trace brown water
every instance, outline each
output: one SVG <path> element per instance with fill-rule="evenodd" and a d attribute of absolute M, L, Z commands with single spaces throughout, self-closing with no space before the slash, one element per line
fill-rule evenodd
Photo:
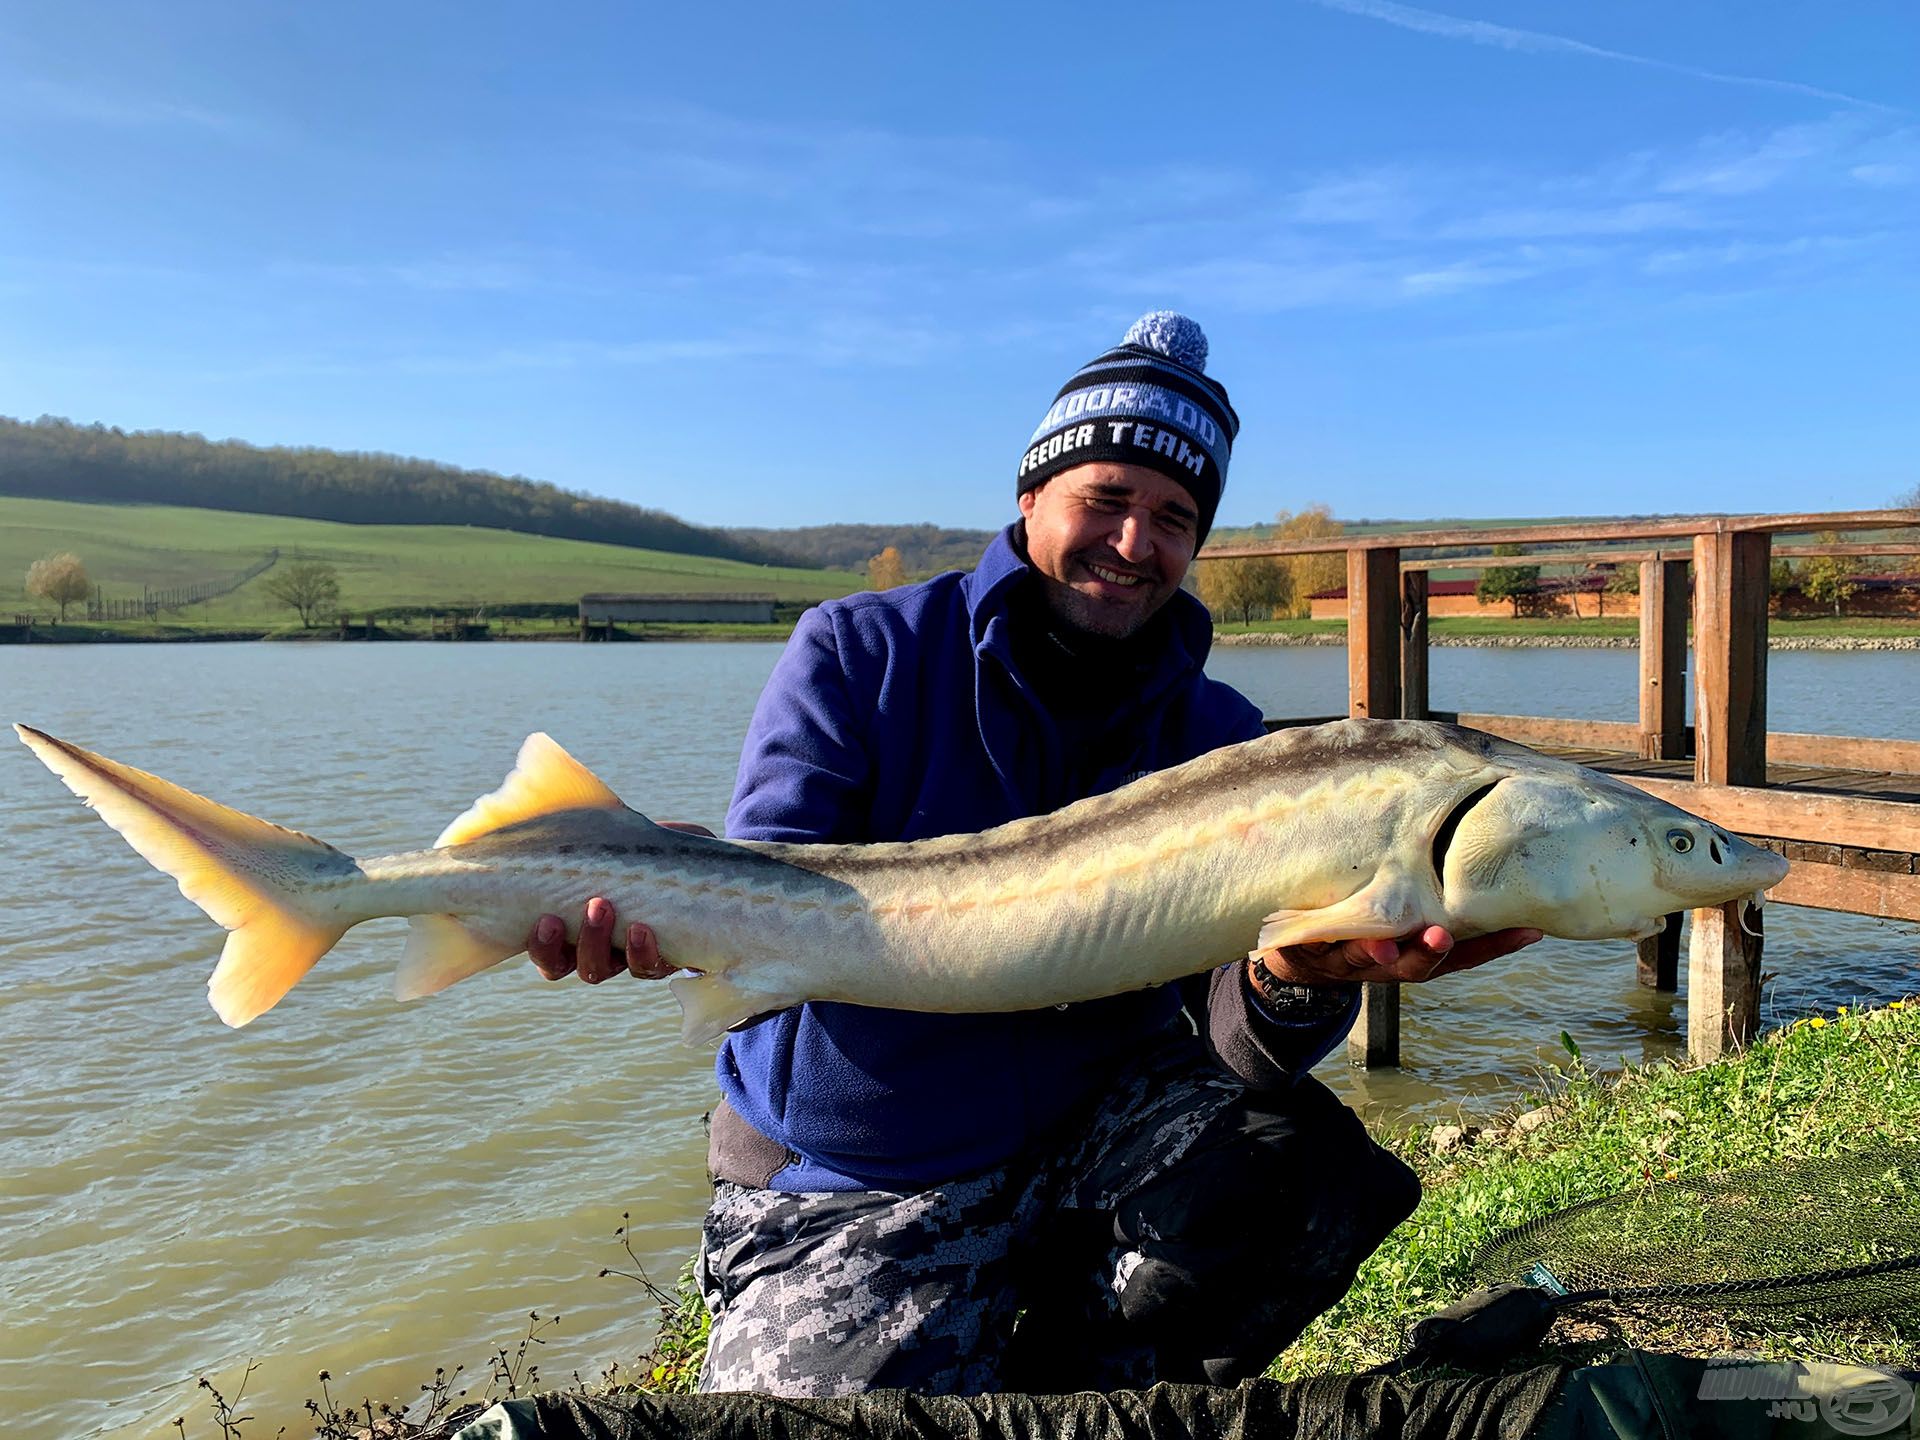
<path fill-rule="evenodd" d="M 530 1309 L 563 1317 L 537 1354 L 547 1382 L 631 1358 L 651 1337 L 652 1308 L 630 1283 L 596 1273 L 623 1258 L 612 1231 L 631 1209 L 637 1248 L 655 1277 L 670 1279 L 691 1249 L 704 1199 L 702 1116 L 714 1099 L 709 1056 L 679 1047 L 675 1006 L 658 986 L 541 984 L 523 964 L 502 967 L 421 1004 L 397 1006 L 387 990 L 404 923 L 361 926 L 274 1012 L 243 1032 L 226 1031 L 203 999 L 220 932 L 76 803 L 26 751 L 0 744 L 0 903 L 9 919 L 0 1007 L 0 1305 L 0 1413 L 22 1434 L 161 1436 L 186 1412 L 190 1434 L 213 1432 L 193 1380 L 206 1373 L 230 1390 L 250 1357 L 263 1361 L 248 1391 L 258 1433 L 302 1433 L 302 1403 L 328 1368 L 336 1395 L 407 1396 L 440 1364 L 485 1374 L 491 1348 L 518 1340 Z M 775 646 L 252 646 L 0 648 L 0 719 L 24 720 L 363 855 L 418 846 L 504 774 L 525 731 L 546 728 L 648 814 L 719 824 L 750 707 L 777 653 Z M 1402 1073 L 1361 1078 L 1334 1061 L 1323 1073 L 1377 1114 L 1435 1115 L 1508 1102 L 1570 1030 L 1592 1060 L 1673 1053 L 1682 1011 L 1634 986 L 1628 946 L 1552 944 L 1409 999 Z M 1920 990 L 1920 929 L 1779 907 L 1769 912 L 1770 1007 L 1785 1011 Z M 1435 651 L 1436 705 L 1625 719 L 1634 693 L 1630 651 Z M 1920 704 L 1920 655 L 1793 655 L 1774 658 L 1774 727 L 1912 736 Z M 1224 652 L 1212 668 L 1275 713 L 1334 713 L 1344 705 L 1344 652 L 1297 649 Z"/>

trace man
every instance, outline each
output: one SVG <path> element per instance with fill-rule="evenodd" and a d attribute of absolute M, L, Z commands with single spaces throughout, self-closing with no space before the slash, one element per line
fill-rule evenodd
<path fill-rule="evenodd" d="M 722 1044 L 710 1158 L 716 1186 L 698 1266 L 713 1325 L 702 1387 L 820 1397 L 888 1386 L 943 1393 L 1140 1386 L 1159 1380 L 1230 1383 L 1259 1372 L 1350 1284 L 1358 1265 L 1418 1201 L 1418 1184 L 1307 1071 L 1352 1024 L 1360 981 L 1416 981 L 1479 963 L 1539 937 L 1516 931 L 1460 945 L 1436 926 L 1417 937 L 1297 948 L 1148 991 L 1036 1012 L 942 1016 L 817 1003 L 758 1018 Z M 732 838 L 848 842 L 913 839 L 977 830 L 1043 812 L 1264 732 L 1255 706 L 1202 673 L 1212 622 L 1180 585 L 1213 519 L 1238 422 L 1224 388 L 1205 374 L 1206 338 L 1187 318 L 1156 311 L 1064 385 L 1019 462 L 1016 522 L 993 542 L 975 571 L 817 606 L 802 618 L 754 713 L 727 826 Z M 672 968 L 644 923 L 628 926 L 624 957 L 612 950 L 612 907 L 593 900 L 574 952 L 557 917 L 543 917 L 528 948 L 545 976 L 660 978 Z"/>

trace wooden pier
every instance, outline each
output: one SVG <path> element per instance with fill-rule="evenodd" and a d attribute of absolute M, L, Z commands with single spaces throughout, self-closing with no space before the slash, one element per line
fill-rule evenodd
<path fill-rule="evenodd" d="M 1769 565 L 1774 555 L 1920 555 L 1920 509 L 1821 514 L 1711 516 L 1384 533 L 1208 549 L 1204 560 L 1344 552 L 1347 558 L 1349 715 L 1455 720 L 1610 773 L 1787 856 L 1794 869 L 1768 898 L 1805 906 L 1920 922 L 1920 741 L 1768 732 L 1766 718 Z M 1637 723 L 1432 711 L 1427 686 L 1428 575 L 1433 569 L 1594 563 L 1635 564 L 1639 569 L 1639 718 Z M 1694 913 L 1688 957 L 1688 1047 L 1693 1058 L 1712 1058 L 1753 1038 L 1759 1011 L 1761 940 L 1758 914 L 1737 903 Z M 1398 1064 L 1400 986 L 1369 986 L 1349 1047 L 1351 1058 L 1372 1067 Z M 1642 983 L 1677 989 L 1680 916 L 1673 916 L 1664 935 L 1640 943 L 1638 962 Z M 1774 536 L 1868 531 L 1914 532 L 1914 541 L 1782 545 L 1775 551 Z M 1687 724 L 1685 701 L 1690 617 L 1695 669 L 1695 718 Z M 1491 546 L 1551 547 L 1492 557 Z"/>

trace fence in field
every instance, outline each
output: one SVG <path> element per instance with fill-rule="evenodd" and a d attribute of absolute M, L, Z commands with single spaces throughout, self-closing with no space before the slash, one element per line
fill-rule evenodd
<path fill-rule="evenodd" d="M 278 562 L 281 553 L 276 547 L 252 565 L 227 577 L 183 586 L 159 588 L 143 587 L 143 596 L 138 599 L 106 599 L 97 591 L 87 602 L 87 619 L 91 621 L 109 621 L 154 618 L 160 611 L 175 611 L 228 594 L 265 572 Z"/>

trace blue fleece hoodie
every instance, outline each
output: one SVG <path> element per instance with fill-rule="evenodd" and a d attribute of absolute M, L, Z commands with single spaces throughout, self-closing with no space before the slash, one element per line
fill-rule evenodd
<path fill-rule="evenodd" d="M 1158 654 L 1102 736 L 1123 738 L 1091 775 L 1016 665 L 1008 634 L 1009 603 L 1028 572 L 1011 527 L 993 541 L 975 572 L 944 574 L 922 584 L 825 603 L 805 613 L 761 696 L 745 744 L 726 832 L 735 839 L 848 842 L 915 839 L 977 830 L 1043 812 L 1264 732 L 1257 709 L 1235 691 L 1201 673 L 1212 629 L 1206 610 L 1184 592 L 1174 595 Z M 1113 1072 L 1183 1020 L 1174 986 L 1085 1003 L 1014 1014 L 941 1015 L 812 1002 L 765 1018 L 725 1038 L 716 1067 L 725 1101 L 751 1129 L 788 1153 L 765 1183 L 780 1190 L 915 1189 L 1007 1163 L 1085 1107 Z M 1298 1035 L 1298 1060 L 1311 1064 L 1338 1036 L 1322 1024 Z"/>

